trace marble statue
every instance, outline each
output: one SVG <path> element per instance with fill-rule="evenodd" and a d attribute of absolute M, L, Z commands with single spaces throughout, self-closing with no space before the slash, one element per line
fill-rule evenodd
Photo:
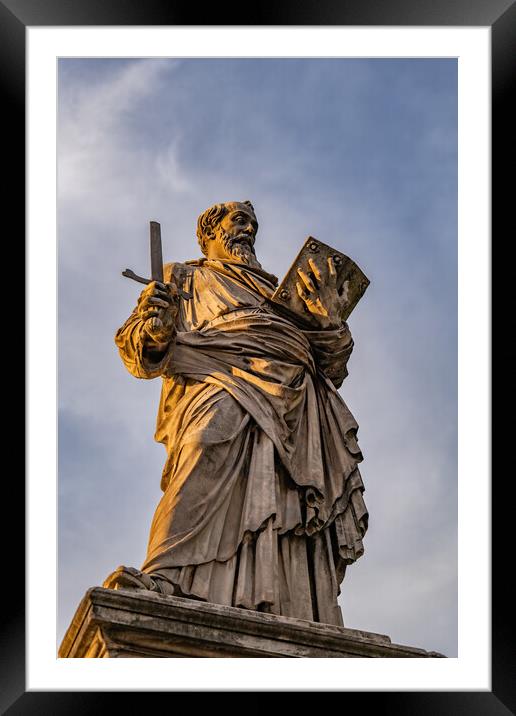
<path fill-rule="evenodd" d="M 116 589 L 140 589 L 334 625 L 344 625 L 337 599 L 346 568 L 361 556 L 369 517 L 363 498 L 364 486 L 357 464 L 363 459 L 357 440 L 357 423 L 339 392 L 354 344 L 344 315 L 348 295 L 337 287 L 335 266 L 329 257 L 323 266 L 311 262 L 311 273 L 299 269 L 296 290 L 313 322 L 308 330 L 276 310 L 270 299 L 279 281 L 261 267 L 254 250 L 258 224 L 251 202 L 217 203 L 198 218 L 197 235 L 204 258 L 183 263 L 165 263 L 162 281 L 152 281 L 144 288 L 131 315 L 116 333 L 115 341 L 125 367 L 135 378 L 163 380 L 154 439 L 165 445 L 167 455 L 161 478 L 162 495 L 151 525 L 146 558 L 140 568 L 121 566 L 106 579 L 103 586 Z"/>

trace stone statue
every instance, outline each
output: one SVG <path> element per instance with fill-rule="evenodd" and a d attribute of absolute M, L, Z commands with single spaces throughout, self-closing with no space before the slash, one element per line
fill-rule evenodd
<path fill-rule="evenodd" d="M 363 496 L 364 487 L 357 465 L 363 458 L 356 440 L 358 425 L 339 393 L 353 345 L 348 324 L 342 320 L 347 293 L 337 291 L 335 267 L 330 257 L 324 269 L 313 264 L 311 275 L 299 269 L 296 289 L 317 327 L 307 331 L 274 310 L 270 299 L 278 282 L 276 277 L 262 269 L 254 249 L 258 224 L 252 204 L 247 201 L 213 205 L 198 218 L 197 235 L 204 258 L 183 263 L 165 263 L 163 282 L 153 281 L 143 290 L 131 315 L 114 337 L 124 364 L 131 374 L 142 379 L 162 378 L 162 389 L 155 438 L 166 446 L 167 456 L 161 479 L 163 493 L 151 525 L 146 558 L 140 570 L 122 565 L 105 580 L 104 588 L 141 589 L 340 626 L 344 625 L 337 599 L 347 566 L 362 556 L 368 515 Z"/>

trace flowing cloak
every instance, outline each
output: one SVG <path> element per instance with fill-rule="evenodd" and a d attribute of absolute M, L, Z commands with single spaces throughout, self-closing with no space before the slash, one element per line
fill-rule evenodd
<path fill-rule="evenodd" d="M 358 425 L 337 390 L 347 374 L 346 364 L 354 344 L 346 322 L 337 330 L 304 331 L 274 311 L 267 299 L 274 293 L 275 276 L 235 261 L 203 260 L 165 265 L 164 277 L 192 294 L 192 300 L 180 299 L 175 329 L 166 350 L 155 354 L 143 343 L 142 324 L 136 308 L 114 338 L 125 366 L 133 376 L 148 379 L 161 376 L 163 381 L 155 437 L 168 450 L 161 483 L 163 495 L 154 514 L 143 571 L 173 583 L 177 595 L 282 615 L 339 625 L 344 624 L 337 598 L 347 565 L 360 558 L 369 516 L 362 495 L 364 487 L 357 465 L 363 458 L 356 439 Z"/>

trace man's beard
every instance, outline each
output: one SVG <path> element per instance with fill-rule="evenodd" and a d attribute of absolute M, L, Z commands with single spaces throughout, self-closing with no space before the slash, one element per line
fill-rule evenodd
<path fill-rule="evenodd" d="M 220 239 L 226 251 L 232 258 L 249 266 L 257 268 L 262 268 L 256 257 L 252 240 L 244 235 L 235 237 L 229 235 L 221 230 L 219 236 Z"/>

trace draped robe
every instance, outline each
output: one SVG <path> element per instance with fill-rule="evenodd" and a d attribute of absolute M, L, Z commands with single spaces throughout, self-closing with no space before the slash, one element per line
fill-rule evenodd
<path fill-rule="evenodd" d="M 337 390 L 347 374 L 346 364 L 354 344 L 346 322 L 337 330 L 305 331 L 275 311 L 267 300 L 273 294 L 276 278 L 264 271 L 235 261 L 201 259 L 183 264 L 165 264 L 163 276 L 193 295 L 190 301 L 180 298 L 175 327 L 166 351 L 154 354 L 144 339 L 143 325 L 136 308 L 114 337 L 125 366 L 138 379 L 163 378 L 155 439 L 166 447 L 167 457 L 161 480 L 163 495 L 154 514 L 143 571 L 173 584 L 175 595 L 331 624 L 344 625 L 337 601 L 346 567 L 362 555 L 368 515 L 362 494 L 365 489 L 357 465 L 363 458 L 356 439 L 358 425 Z"/>

